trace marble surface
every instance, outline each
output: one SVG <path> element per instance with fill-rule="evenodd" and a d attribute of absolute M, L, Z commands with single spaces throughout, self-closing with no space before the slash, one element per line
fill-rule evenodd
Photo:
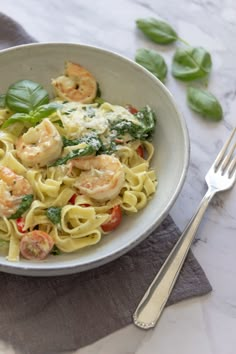
<path fill-rule="evenodd" d="M 191 112 L 186 106 L 184 85 L 173 79 L 169 73 L 166 84 L 175 97 L 179 107 L 185 117 L 191 138 L 191 160 L 186 183 L 171 213 L 178 226 L 182 229 L 190 219 L 205 191 L 204 176 L 220 148 L 236 121 L 236 78 L 235 73 L 236 41 L 236 0 L 181 0 L 177 2 L 173 0 L 122 0 L 114 2 L 107 0 L 94 1 L 70 0 L 65 1 L 51 0 L 7 0 L 0 0 L 0 10 L 19 22 L 39 41 L 53 41 L 80 42 L 100 46 L 134 59 L 136 48 L 143 47 L 156 49 L 163 53 L 167 63 L 170 63 L 175 46 L 161 47 L 148 41 L 135 27 L 135 19 L 141 17 L 158 16 L 169 21 L 183 38 L 193 45 L 206 47 L 211 53 L 213 61 L 213 70 L 208 87 L 221 101 L 224 111 L 224 120 L 219 123 L 207 122 Z M 131 325 L 85 348 L 73 353 L 86 354 L 190 354 L 234 354 L 236 350 L 236 220 L 235 215 L 236 189 L 216 196 L 206 214 L 198 232 L 193 251 L 206 273 L 213 287 L 213 292 L 205 297 L 193 299 L 167 308 L 155 329 L 147 332 L 138 329 Z M 0 342 L 0 353 L 6 354 L 14 353 L 13 349 Z"/>

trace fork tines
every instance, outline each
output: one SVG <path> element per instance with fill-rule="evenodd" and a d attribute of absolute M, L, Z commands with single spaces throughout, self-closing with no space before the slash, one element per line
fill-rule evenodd
<path fill-rule="evenodd" d="M 236 148 L 236 143 L 234 137 L 235 139 L 236 128 L 234 128 L 229 138 L 226 142 L 222 148 L 215 161 L 214 165 L 214 169 L 215 171 L 219 169 L 220 168 L 222 173 L 227 169 L 228 174 L 230 175 L 235 172 L 236 166 L 236 156 L 233 157 L 234 152 Z M 228 149 L 231 144 L 232 141 L 234 143 L 233 144 L 226 155 L 226 153 Z"/>

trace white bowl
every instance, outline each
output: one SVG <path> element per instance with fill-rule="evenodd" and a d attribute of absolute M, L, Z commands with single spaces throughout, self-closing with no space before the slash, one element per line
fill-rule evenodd
<path fill-rule="evenodd" d="M 79 62 L 94 74 L 100 86 L 103 98 L 109 102 L 122 105 L 129 103 L 139 108 L 147 104 L 156 112 L 158 121 L 154 141 L 156 151 L 152 163 L 158 177 L 158 189 L 154 196 L 143 210 L 133 216 L 125 217 L 120 227 L 107 236 L 102 238 L 100 243 L 72 254 L 65 254 L 58 256 L 50 256 L 46 261 L 34 262 L 22 259 L 18 262 L 8 262 L 5 257 L 0 257 L 0 271 L 24 275 L 39 276 L 45 276 L 60 275 L 78 272 L 94 268 L 111 261 L 125 253 L 147 237 L 152 230 L 157 227 L 166 216 L 176 199 L 183 185 L 187 170 L 189 159 L 189 140 L 185 121 L 179 112 L 172 96 L 165 86 L 149 72 L 134 62 L 115 53 L 102 49 L 86 45 L 57 43 L 36 44 L 24 45 L 1 51 L 0 56 L 0 93 L 4 93 L 10 84 L 22 79 L 29 79 L 40 83 L 52 94 L 52 89 L 50 84 L 51 78 L 55 78 L 64 71 L 64 65 L 65 61 Z"/>

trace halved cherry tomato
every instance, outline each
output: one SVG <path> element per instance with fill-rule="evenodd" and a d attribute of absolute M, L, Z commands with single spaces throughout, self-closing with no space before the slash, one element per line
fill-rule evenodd
<path fill-rule="evenodd" d="M 19 232 L 24 233 L 28 232 L 25 230 L 24 231 L 25 221 L 23 217 L 19 217 L 21 218 L 16 219 L 16 224 L 19 231 Z"/>
<path fill-rule="evenodd" d="M 137 154 L 142 158 L 144 158 L 144 149 L 142 145 L 139 145 L 137 149 L 136 150 Z"/>
<path fill-rule="evenodd" d="M 20 251 L 24 258 L 31 260 L 40 260 L 45 259 L 50 252 L 53 246 L 54 246 L 54 242 L 51 236 L 45 232 L 38 230 L 33 230 L 33 231 L 26 234 L 21 238 L 20 245 Z"/>
<path fill-rule="evenodd" d="M 132 105 L 128 105 L 127 107 L 128 111 L 132 114 L 134 114 L 138 113 L 138 110 L 134 107 Z"/>
<path fill-rule="evenodd" d="M 76 197 L 79 195 L 75 193 L 76 194 L 73 194 L 69 201 L 69 203 L 73 204 L 74 206 L 76 199 Z M 81 207 L 88 207 L 91 205 L 86 203 L 84 204 L 80 204 Z"/>
<path fill-rule="evenodd" d="M 69 203 L 73 204 L 74 205 L 76 200 L 77 194 L 75 194 L 77 193 L 73 194 L 71 198 L 69 199 Z"/>
<path fill-rule="evenodd" d="M 113 208 L 112 207 L 111 215 L 110 219 L 106 222 L 101 225 L 101 227 L 104 232 L 108 232 L 113 230 L 118 227 L 121 222 L 122 218 L 122 211 L 120 205 L 118 205 Z"/>

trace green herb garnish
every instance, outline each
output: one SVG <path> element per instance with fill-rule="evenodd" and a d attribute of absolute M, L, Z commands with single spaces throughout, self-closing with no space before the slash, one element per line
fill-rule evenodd
<path fill-rule="evenodd" d="M 148 37 L 153 41 L 159 44 L 167 44 L 175 42 L 178 38 L 176 31 L 167 23 L 163 21 L 153 18 L 150 18 L 146 19 L 138 19 L 136 22 L 138 28 Z"/>
<path fill-rule="evenodd" d="M 149 106 L 145 106 L 145 107 L 135 114 L 135 116 L 138 120 L 137 124 L 132 121 L 122 120 L 118 120 L 112 123 L 110 127 L 110 129 L 116 131 L 117 135 L 117 136 L 121 137 L 128 133 L 132 138 L 142 140 L 150 139 L 154 131 L 156 122 L 156 118 L 154 113 L 150 108 Z"/>
<path fill-rule="evenodd" d="M 159 79 L 162 81 L 164 81 L 166 77 L 167 73 L 167 66 L 163 57 L 159 54 L 156 51 L 143 48 L 141 48 L 137 50 L 135 58 L 135 61 L 141 65 L 153 74 Z"/>
<path fill-rule="evenodd" d="M 222 119 L 223 115 L 222 107 L 216 97 L 208 91 L 197 88 L 191 87 L 189 87 L 187 91 L 187 101 L 190 108 L 194 111 L 206 118 L 214 121 L 218 121 Z"/>
<path fill-rule="evenodd" d="M 185 48 L 178 48 L 175 53 L 172 64 L 172 73 L 175 78 L 185 81 L 190 81 L 205 77 L 210 73 L 212 65 L 211 57 L 209 53 L 203 48 L 200 47 L 196 48 L 189 47 Z"/>
<path fill-rule="evenodd" d="M 33 196 L 32 194 L 28 194 L 23 197 L 18 209 L 17 210 L 16 212 L 9 217 L 7 218 L 10 219 L 17 219 L 23 215 L 25 211 L 27 211 L 30 207 L 33 201 Z"/>
<path fill-rule="evenodd" d="M 46 214 L 50 221 L 54 224 L 59 224 L 61 221 L 61 212 L 62 208 L 60 207 L 51 207 L 47 209 Z"/>

